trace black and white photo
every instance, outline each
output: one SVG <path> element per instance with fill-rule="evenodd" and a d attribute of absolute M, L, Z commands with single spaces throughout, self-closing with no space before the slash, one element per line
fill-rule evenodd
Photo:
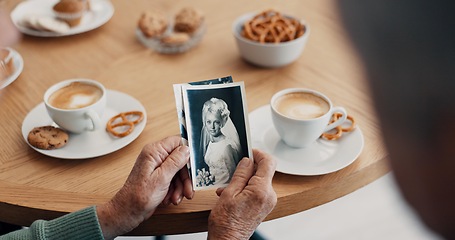
<path fill-rule="evenodd" d="M 183 96 L 183 112 L 185 112 L 185 123 L 190 151 L 190 168 L 194 190 L 215 187 L 220 187 L 225 186 L 230 182 L 238 162 L 244 157 L 252 157 L 251 147 L 249 141 L 249 130 L 245 97 L 245 92 L 243 82 L 237 83 L 214 84 L 208 85 L 193 85 L 185 84 L 181 85 L 181 89 Z"/>
<path fill-rule="evenodd" d="M 183 101 L 182 86 L 185 85 L 212 85 L 219 84 L 232 83 L 233 81 L 231 76 L 227 76 L 225 77 L 201 81 L 179 84 L 174 84 L 173 87 L 176 105 L 176 107 L 178 118 L 181 136 L 184 145 L 188 145 L 188 137 L 186 127 L 185 113 L 183 105 L 184 105 Z"/>

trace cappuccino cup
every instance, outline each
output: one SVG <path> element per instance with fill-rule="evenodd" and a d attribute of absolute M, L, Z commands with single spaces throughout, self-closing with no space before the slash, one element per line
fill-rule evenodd
<path fill-rule="evenodd" d="M 96 81 L 88 79 L 70 79 L 58 83 L 50 87 L 44 94 L 44 100 L 45 106 L 50 117 L 61 128 L 73 133 L 81 133 L 87 131 L 94 131 L 103 128 L 101 120 L 106 104 L 106 89 L 102 84 Z"/>
<path fill-rule="evenodd" d="M 273 123 L 282 140 L 289 146 L 296 148 L 301 148 L 310 146 L 320 137 L 322 133 L 329 131 L 340 125 L 346 120 L 347 114 L 346 110 L 342 107 L 334 107 L 328 97 L 321 93 L 310 89 L 298 88 L 291 88 L 282 90 L 274 94 L 270 102 Z M 341 113 L 342 115 L 336 122 L 329 123 L 334 113 Z"/>

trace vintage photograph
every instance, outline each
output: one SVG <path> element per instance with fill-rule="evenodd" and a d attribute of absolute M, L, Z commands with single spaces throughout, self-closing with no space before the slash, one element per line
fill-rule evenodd
<path fill-rule="evenodd" d="M 238 83 L 234 83 L 203 85 L 182 85 L 183 103 L 188 141 L 188 145 L 191 150 L 190 156 L 191 166 L 191 175 L 193 183 L 194 190 L 215 187 L 226 186 L 230 181 L 238 163 L 243 157 L 252 157 L 252 152 L 249 137 L 249 131 L 244 86 L 242 81 Z"/>
<path fill-rule="evenodd" d="M 186 83 L 178 84 L 174 84 L 173 87 L 176 105 L 176 108 L 178 117 L 180 132 L 182 138 L 183 144 L 188 146 L 188 136 L 187 132 L 186 127 L 185 113 L 183 105 L 183 101 L 182 86 L 185 85 L 210 85 L 219 84 L 232 83 L 233 81 L 231 76 L 227 76 L 225 77 L 201 81 Z"/>

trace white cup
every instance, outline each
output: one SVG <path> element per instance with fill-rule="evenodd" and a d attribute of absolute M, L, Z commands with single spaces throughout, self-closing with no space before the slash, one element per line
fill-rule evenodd
<path fill-rule="evenodd" d="M 329 131 L 340 125 L 346 120 L 347 114 L 346 110 L 342 107 L 334 107 L 330 99 L 323 94 L 313 90 L 301 88 L 291 88 L 282 90 L 274 94 L 271 100 L 271 108 L 273 123 L 282 140 L 289 146 L 297 148 L 301 148 L 310 146 L 320 137 L 322 133 Z M 329 124 L 331 118 L 334 113 L 340 113 L 343 115 L 336 121 Z"/>
<path fill-rule="evenodd" d="M 102 84 L 96 81 L 88 79 L 70 79 L 58 83 L 50 87 L 44 94 L 44 101 L 48 114 L 53 121 L 62 128 L 73 133 L 81 133 L 87 131 L 93 131 L 103 129 L 101 118 L 106 107 L 106 89 Z M 60 90 L 75 86 L 75 85 L 84 86 L 90 89 L 95 86 L 96 90 L 96 94 L 90 95 L 84 93 L 80 95 L 76 88 L 76 90 L 72 90 L 69 95 L 66 91 L 64 95 L 70 98 L 67 102 L 72 102 L 70 107 L 57 105 L 54 102 L 56 97 L 52 95 Z"/>

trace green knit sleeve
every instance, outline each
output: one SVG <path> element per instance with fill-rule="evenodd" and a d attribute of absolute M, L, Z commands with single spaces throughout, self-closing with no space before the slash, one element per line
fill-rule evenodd
<path fill-rule="evenodd" d="M 16 231 L 0 237 L 0 240 L 27 240 L 31 239 L 42 240 L 67 239 L 69 240 L 76 239 L 85 240 L 83 239 L 98 240 L 96 239 L 104 240 L 103 236 L 96 213 L 96 207 L 94 206 L 72 213 L 71 213 L 50 221 L 38 220 L 32 223 L 32 225 L 28 228 Z"/>

